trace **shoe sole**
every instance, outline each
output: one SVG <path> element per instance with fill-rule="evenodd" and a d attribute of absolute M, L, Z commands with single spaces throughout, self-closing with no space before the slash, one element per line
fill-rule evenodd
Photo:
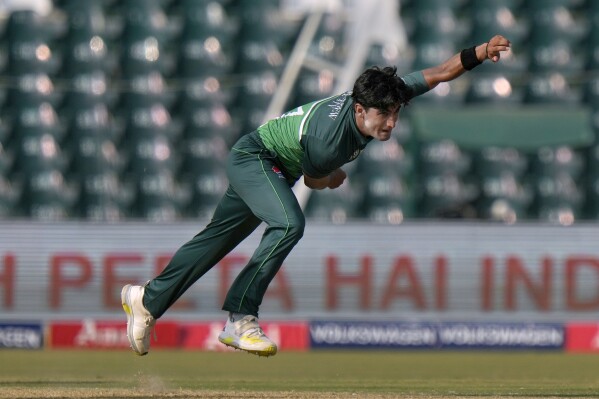
<path fill-rule="evenodd" d="M 229 347 L 262 357 L 267 357 L 274 356 L 277 352 L 277 347 L 271 347 L 264 350 L 258 350 L 243 348 L 239 346 L 235 342 L 233 338 L 227 337 L 221 338 L 219 335 L 219 341 L 223 344 Z"/>
<path fill-rule="evenodd" d="M 133 336 L 134 317 L 132 309 L 130 304 L 127 300 L 129 297 L 130 291 L 132 287 L 131 285 L 126 285 L 122 290 L 121 294 L 121 298 L 122 306 L 126 314 L 127 318 L 127 337 L 129 341 L 131 348 L 137 356 L 142 356 L 147 355 L 148 352 L 142 353 L 137 349 Z"/>

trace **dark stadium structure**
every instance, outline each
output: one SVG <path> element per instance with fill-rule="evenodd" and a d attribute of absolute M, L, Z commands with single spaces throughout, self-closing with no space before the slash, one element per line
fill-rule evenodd
<path fill-rule="evenodd" d="M 288 15 L 277 0 L 54 0 L 52 12 L 44 16 L 29 10 L 12 10 L 1 19 L 0 36 L 0 219 L 119 221 L 128 220 L 175 221 L 187 218 L 208 218 L 227 185 L 223 164 L 234 140 L 260 125 L 277 88 L 307 16 Z M 531 219 L 565 224 L 599 218 L 599 66 L 599 2 L 592 0 L 414 0 L 398 2 L 397 13 L 407 35 L 406 48 L 372 47 L 365 65 L 396 64 L 402 74 L 439 63 L 464 47 L 482 43 L 498 32 L 512 40 L 512 53 L 498 64 L 489 63 L 413 101 L 400 115 L 400 122 L 390 142 L 374 142 L 348 169 L 349 181 L 337 190 L 312 192 L 306 206 L 306 217 L 342 223 L 353 218 L 380 223 L 398 223 L 412 219 L 455 219 L 494 220 L 505 224 Z M 340 14 L 326 13 L 308 51 L 333 65 L 342 63 L 352 51 L 343 41 L 347 22 Z M 336 74 L 324 64 L 319 72 L 301 70 L 284 109 L 334 94 Z M 436 122 L 425 118 L 440 108 L 472 122 L 460 131 L 421 134 L 420 129 Z M 511 141 L 498 139 L 513 110 L 526 114 L 530 136 Z M 504 112 L 504 118 L 492 128 L 495 139 L 490 137 L 483 115 L 472 121 L 468 110 Z M 545 116 L 558 113 L 570 129 L 556 131 L 557 125 Z M 472 136 L 485 138 L 472 144 Z"/>

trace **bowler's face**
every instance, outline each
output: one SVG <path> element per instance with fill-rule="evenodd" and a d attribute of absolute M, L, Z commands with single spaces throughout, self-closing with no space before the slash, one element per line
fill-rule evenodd
<path fill-rule="evenodd" d="M 358 128 L 362 134 L 367 137 L 371 137 L 377 140 L 384 141 L 388 140 L 391 136 L 391 133 L 398 121 L 400 106 L 387 110 L 382 110 L 374 108 L 367 109 L 358 104 L 356 106 L 356 121 Z"/>

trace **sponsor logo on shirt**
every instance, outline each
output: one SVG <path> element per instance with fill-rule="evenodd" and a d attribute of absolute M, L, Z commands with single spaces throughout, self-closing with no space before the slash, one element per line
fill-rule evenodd
<path fill-rule="evenodd" d="M 336 99 L 331 102 L 328 106 L 330 108 L 330 112 L 328 116 L 333 120 L 336 120 L 347 98 L 351 93 L 352 92 L 345 92 L 337 97 Z"/>
<path fill-rule="evenodd" d="M 361 151 L 362 150 L 358 149 L 350 156 L 349 161 L 353 161 L 354 160 L 360 155 Z"/>
<path fill-rule="evenodd" d="M 277 176 L 281 179 L 285 179 L 284 175 L 283 174 L 280 169 L 276 166 L 273 166 L 272 169 L 273 172 L 277 174 Z"/>

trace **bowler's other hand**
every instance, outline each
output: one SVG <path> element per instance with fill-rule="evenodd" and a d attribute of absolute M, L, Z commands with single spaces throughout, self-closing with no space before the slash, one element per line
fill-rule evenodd
<path fill-rule="evenodd" d="M 506 38 L 501 35 L 496 35 L 489 40 L 486 49 L 486 54 L 487 58 L 494 62 L 498 62 L 501 56 L 501 53 L 507 51 L 511 46 L 511 42 Z"/>
<path fill-rule="evenodd" d="M 329 181 L 328 188 L 333 189 L 334 189 L 342 185 L 347 176 L 346 172 L 345 172 L 340 168 L 338 168 L 329 175 Z"/>

